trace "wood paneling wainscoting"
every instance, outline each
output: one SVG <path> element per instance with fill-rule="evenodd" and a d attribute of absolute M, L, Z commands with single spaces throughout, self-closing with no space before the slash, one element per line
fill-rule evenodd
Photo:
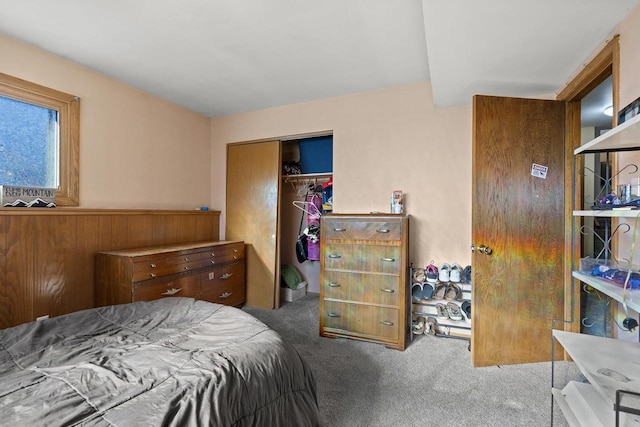
<path fill-rule="evenodd" d="M 43 315 L 55 316 L 94 307 L 94 256 L 96 252 L 177 243 L 219 240 L 219 211 L 171 210 L 120 210 L 65 208 L 5 208 L 0 210 L 0 329 L 32 321 Z"/>

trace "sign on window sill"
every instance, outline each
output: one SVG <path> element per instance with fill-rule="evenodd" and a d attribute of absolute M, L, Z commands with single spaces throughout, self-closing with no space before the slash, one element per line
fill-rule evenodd
<path fill-rule="evenodd" d="M 52 188 L 31 187 L 21 186 L 8 186 L 0 186 L 0 206 L 4 208 L 9 207 L 30 207 L 51 208 L 56 207 L 55 201 L 56 189 Z"/>

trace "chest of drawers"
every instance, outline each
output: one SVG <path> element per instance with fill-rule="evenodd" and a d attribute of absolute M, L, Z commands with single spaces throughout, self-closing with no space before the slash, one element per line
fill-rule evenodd
<path fill-rule="evenodd" d="M 341 337 L 381 343 L 391 348 L 404 351 L 410 324 L 410 308 L 408 275 L 409 219 L 404 215 L 385 215 L 379 214 L 363 215 L 329 214 L 321 218 L 320 298 L 320 335 L 327 337 Z"/>
<path fill-rule="evenodd" d="M 102 252 L 95 253 L 96 277 L 95 284 L 96 306 L 101 306 L 139 301 L 146 301 L 171 296 L 190 297 L 227 305 L 240 306 L 245 300 L 245 284 L 244 241 L 213 241 Z"/>

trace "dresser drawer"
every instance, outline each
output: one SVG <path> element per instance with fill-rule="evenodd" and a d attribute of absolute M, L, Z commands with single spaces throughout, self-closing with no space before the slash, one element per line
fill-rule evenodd
<path fill-rule="evenodd" d="M 401 257 L 401 249 L 399 246 L 343 244 L 341 243 L 327 243 L 324 247 L 323 257 L 325 270 L 335 269 L 353 271 L 362 271 L 379 273 L 400 274 L 403 263 Z"/>
<path fill-rule="evenodd" d="M 167 280 L 157 280 L 139 285 L 133 287 L 132 301 L 149 301 L 165 297 L 184 297 L 199 298 L 200 290 L 200 283 L 198 275 L 193 275 Z"/>
<path fill-rule="evenodd" d="M 383 221 L 385 220 L 375 221 L 369 221 L 357 219 L 341 218 L 331 218 L 329 217 L 324 220 L 322 232 L 325 239 L 358 240 L 389 241 L 396 241 L 401 239 L 402 233 L 402 224 L 399 220 Z"/>
<path fill-rule="evenodd" d="M 244 250 L 244 243 L 241 242 L 231 244 L 215 246 L 207 249 L 200 254 L 201 259 L 205 262 L 206 265 L 214 265 L 233 262 L 245 259 Z"/>
<path fill-rule="evenodd" d="M 397 340 L 399 332 L 399 313 L 397 309 L 330 301 L 324 301 L 323 323 L 323 329 L 327 332 L 332 332 L 342 334 L 361 335 L 366 337 L 390 340 Z"/>
<path fill-rule="evenodd" d="M 200 277 L 201 289 L 201 299 L 212 302 L 229 305 L 237 305 L 245 301 L 245 296 L 244 263 L 237 263 L 218 268 L 207 272 L 201 273 Z"/>
<path fill-rule="evenodd" d="M 198 258 L 201 258 L 198 256 L 192 256 L 190 257 L 173 257 L 166 259 L 158 259 L 157 262 L 148 262 L 134 263 L 133 283 L 136 282 L 169 275 L 198 269 L 207 264 Z"/>
<path fill-rule="evenodd" d="M 399 281 L 397 276 L 393 275 L 388 275 L 361 273 L 330 271 L 326 271 L 324 275 L 323 290 L 323 294 L 325 298 L 347 301 L 355 301 L 373 304 L 387 305 L 397 307 L 400 303 Z"/>

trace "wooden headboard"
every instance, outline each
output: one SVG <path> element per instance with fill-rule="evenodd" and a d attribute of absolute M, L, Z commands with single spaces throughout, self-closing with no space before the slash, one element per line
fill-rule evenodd
<path fill-rule="evenodd" d="M 219 211 L 173 210 L 112 210 L 65 208 L 0 208 L 0 329 L 32 321 L 43 315 L 55 316 L 94 307 L 94 253 L 100 251 L 133 248 L 175 243 L 219 240 Z"/>

